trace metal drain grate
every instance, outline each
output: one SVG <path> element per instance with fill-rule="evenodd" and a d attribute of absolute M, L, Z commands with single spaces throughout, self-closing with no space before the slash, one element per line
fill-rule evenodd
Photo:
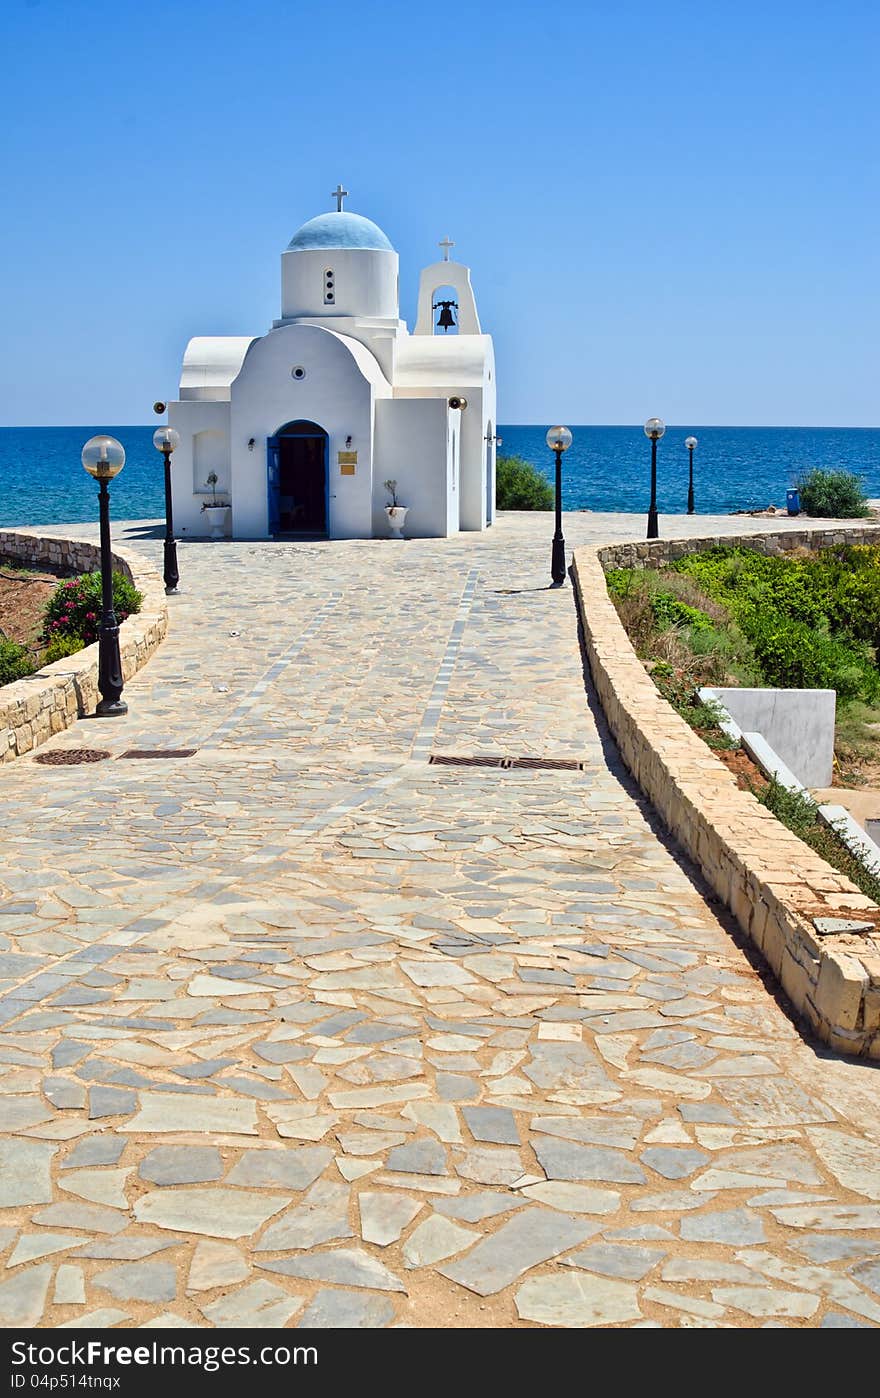
<path fill-rule="evenodd" d="M 183 749 L 161 749 L 151 750 L 131 749 L 120 754 L 119 760 L 134 759 L 140 760 L 186 758 L 195 754 L 198 750 L 194 748 L 187 748 Z"/>
<path fill-rule="evenodd" d="M 60 749 L 38 754 L 33 759 L 38 763 L 45 765 L 57 766 L 78 765 L 98 762 L 108 759 L 110 755 L 109 751 L 82 748 L 84 749 Z"/>
<path fill-rule="evenodd" d="M 510 765 L 510 760 L 505 758 L 499 758 L 488 756 L 449 756 L 432 754 L 429 759 L 429 765 L 476 767 L 486 767 L 497 768 Z"/>
<path fill-rule="evenodd" d="M 550 758 L 519 758 L 511 760 L 511 767 L 540 770 L 585 770 L 586 763 L 576 759 Z"/>
<path fill-rule="evenodd" d="M 507 770 L 516 769 L 547 770 L 568 770 L 581 771 L 586 770 L 587 764 L 579 759 L 547 758 L 521 758 L 482 756 L 452 756 L 432 754 L 429 759 L 429 764 L 460 767 L 483 767 Z"/>

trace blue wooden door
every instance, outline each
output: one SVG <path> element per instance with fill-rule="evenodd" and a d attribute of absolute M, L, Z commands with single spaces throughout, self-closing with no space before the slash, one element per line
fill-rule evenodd
<path fill-rule="evenodd" d="M 280 439 L 274 435 L 267 439 L 267 493 L 268 515 L 268 532 L 270 536 L 276 535 L 280 528 L 280 507 L 279 503 L 280 481 Z"/>

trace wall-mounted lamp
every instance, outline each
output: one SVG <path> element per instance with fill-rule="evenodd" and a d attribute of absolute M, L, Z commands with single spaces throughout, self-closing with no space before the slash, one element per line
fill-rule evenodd
<path fill-rule="evenodd" d="M 350 434 L 345 437 L 346 449 L 350 449 L 352 444 L 352 435 Z"/>
<path fill-rule="evenodd" d="M 255 447 L 255 438 L 251 437 L 248 441 L 248 450 L 253 451 Z"/>

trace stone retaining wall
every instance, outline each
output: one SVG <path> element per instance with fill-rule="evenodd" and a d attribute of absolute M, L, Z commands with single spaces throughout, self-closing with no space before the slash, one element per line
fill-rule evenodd
<path fill-rule="evenodd" d="M 880 544 L 880 525 L 868 523 L 850 526 L 822 526 L 800 529 L 786 528 L 780 531 L 738 535 L 705 536 L 698 539 L 656 540 L 613 544 L 598 550 L 605 569 L 657 567 L 696 551 L 703 551 L 716 546 L 749 548 L 775 557 L 804 548 L 824 548 L 849 544 Z"/>
<path fill-rule="evenodd" d="M 656 566 L 686 553 L 720 544 L 752 547 L 771 553 L 850 542 L 880 542 L 880 528 L 823 528 L 774 534 L 628 544 L 576 551 L 572 570 L 592 675 L 603 709 L 624 761 L 672 834 L 695 862 L 751 940 L 760 948 L 792 1003 L 826 1042 L 841 1052 L 880 1058 L 880 934 L 819 936 L 812 923 L 815 916 L 849 918 L 880 913 L 877 906 L 794 835 L 748 793 L 740 790 L 733 775 L 661 696 L 636 655 L 607 591 L 604 568 Z"/>
<path fill-rule="evenodd" d="M 97 687 L 98 647 L 96 643 L 69 657 L 59 660 L 30 676 L 0 688 L 0 762 L 11 762 L 73 724 L 77 718 L 93 711 L 100 696 Z M 141 612 L 128 618 L 120 627 L 120 649 L 124 679 L 129 680 L 146 662 L 167 632 L 168 612 L 162 579 L 142 556 L 119 548 L 113 551 L 113 567 L 124 574 L 144 596 Z M 100 568 L 100 551 L 96 545 L 80 540 L 54 538 L 24 531 L 0 531 L 0 559 L 57 571 L 90 572 Z"/>

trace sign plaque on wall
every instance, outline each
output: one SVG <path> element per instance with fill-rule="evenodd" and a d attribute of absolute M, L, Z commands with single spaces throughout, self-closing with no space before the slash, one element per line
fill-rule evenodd
<path fill-rule="evenodd" d="M 356 472 L 356 468 L 358 455 L 357 451 L 338 451 L 338 460 L 340 475 L 347 476 L 353 476 Z"/>

